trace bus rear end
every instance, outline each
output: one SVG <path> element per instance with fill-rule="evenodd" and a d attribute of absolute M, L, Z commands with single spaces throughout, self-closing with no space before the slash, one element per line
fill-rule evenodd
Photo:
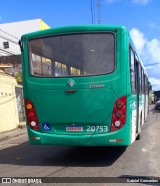
<path fill-rule="evenodd" d="M 81 146 L 99 146 L 122 145 L 130 145 L 130 126 L 127 122 L 127 96 L 126 98 L 127 88 L 126 67 L 125 63 L 127 56 L 120 52 L 123 48 L 121 45 L 121 29 L 95 26 L 96 27 L 71 27 L 48 30 L 27 35 L 22 37 L 22 42 L 24 43 L 23 56 L 23 77 L 24 93 L 26 110 L 27 126 L 30 144 L 70 145 Z"/>

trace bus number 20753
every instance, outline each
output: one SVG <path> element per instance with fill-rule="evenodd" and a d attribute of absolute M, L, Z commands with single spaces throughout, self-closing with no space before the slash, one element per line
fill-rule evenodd
<path fill-rule="evenodd" d="M 101 133 L 108 132 L 108 126 L 87 126 L 87 132 L 100 132 Z"/>

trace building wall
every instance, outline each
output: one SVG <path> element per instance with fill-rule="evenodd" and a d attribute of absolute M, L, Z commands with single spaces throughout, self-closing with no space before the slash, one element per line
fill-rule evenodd
<path fill-rule="evenodd" d="M 22 35 L 28 33 L 38 31 L 42 29 L 45 29 L 50 27 L 44 22 L 40 19 L 35 19 L 33 20 L 29 20 L 17 22 L 10 23 L 0 24 L 0 28 L 4 31 L 20 39 Z M 45 26 L 41 27 L 41 24 Z"/>
<path fill-rule="evenodd" d="M 0 53 L 2 56 L 7 55 L 12 55 L 9 53 L 12 53 L 16 55 L 20 54 L 20 48 L 18 44 L 18 42 L 22 35 L 28 33 L 37 31 L 50 28 L 47 24 L 40 19 L 33 19 L 35 20 L 31 20 L 16 22 L 10 23 L 0 24 L 0 48 L 3 48 L 3 42 L 8 41 L 9 43 L 9 48 L 4 50 L 8 52 L 4 52 L 0 51 Z"/>
<path fill-rule="evenodd" d="M 16 128 L 19 124 L 18 113 L 17 104 L 16 100 L 15 87 L 17 84 L 16 80 L 10 76 L 8 75 L 7 75 L 1 71 L 0 72 L 0 132 L 7 131 Z"/>
<path fill-rule="evenodd" d="M 24 34 L 41 30 L 50 28 L 47 24 L 40 19 L 36 19 L 34 20 L 30 20 L 17 22 L 1 24 L 0 25 L 0 68 L 4 70 L 7 73 L 12 75 L 18 73 L 16 72 L 21 72 L 21 58 L 20 53 L 21 55 L 20 48 L 18 42 L 23 34 Z M 18 108 L 21 109 L 20 106 L 21 106 L 18 101 L 17 103 L 15 88 L 17 85 L 15 78 L 12 77 L 0 71 L 0 132 L 10 130 L 16 128 L 19 124 L 18 112 Z M 3 42 L 8 42 L 9 44 L 9 48 L 4 48 Z M 9 65 L 12 67 L 13 65 L 13 68 L 3 68 L 7 65 Z M 17 98 L 19 100 L 20 100 L 18 96 Z"/>
<path fill-rule="evenodd" d="M 40 20 L 40 30 L 43 30 L 51 28 L 44 22 L 45 21 Z"/>

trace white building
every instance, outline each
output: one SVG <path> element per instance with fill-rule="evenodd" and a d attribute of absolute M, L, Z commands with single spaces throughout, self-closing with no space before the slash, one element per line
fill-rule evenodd
<path fill-rule="evenodd" d="M 34 19 L 36 20 L 32 20 L 17 22 L 2 24 L 0 24 L 0 70 L 4 70 L 0 72 L 0 132 L 9 130 L 13 129 L 17 127 L 21 121 L 20 114 L 18 114 L 23 112 L 24 108 L 21 108 L 22 105 L 19 94 L 17 97 L 16 93 L 16 89 L 17 87 L 21 89 L 21 87 L 18 87 L 17 83 L 15 78 L 11 77 L 10 75 L 15 76 L 18 72 L 21 73 L 21 63 L 20 48 L 18 44 L 18 42 L 23 34 L 24 34 L 41 30 L 50 28 L 49 26 L 40 19 Z"/>
<path fill-rule="evenodd" d="M 28 33 L 37 31 L 50 28 L 47 24 L 40 19 L 33 19 L 35 20 L 31 20 L 16 22 L 10 23 L 0 24 L 0 56 L 18 55 L 20 54 L 20 49 L 18 43 L 18 42 L 22 35 Z"/>

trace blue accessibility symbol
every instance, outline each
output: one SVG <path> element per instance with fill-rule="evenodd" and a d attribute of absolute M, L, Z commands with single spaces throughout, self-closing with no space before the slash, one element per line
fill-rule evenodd
<path fill-rule="evenodd" d="M 42 126 L 43 130 L 47 131 L 51 130 L 51 124 L 49 123 L 42 123 Z"/>

